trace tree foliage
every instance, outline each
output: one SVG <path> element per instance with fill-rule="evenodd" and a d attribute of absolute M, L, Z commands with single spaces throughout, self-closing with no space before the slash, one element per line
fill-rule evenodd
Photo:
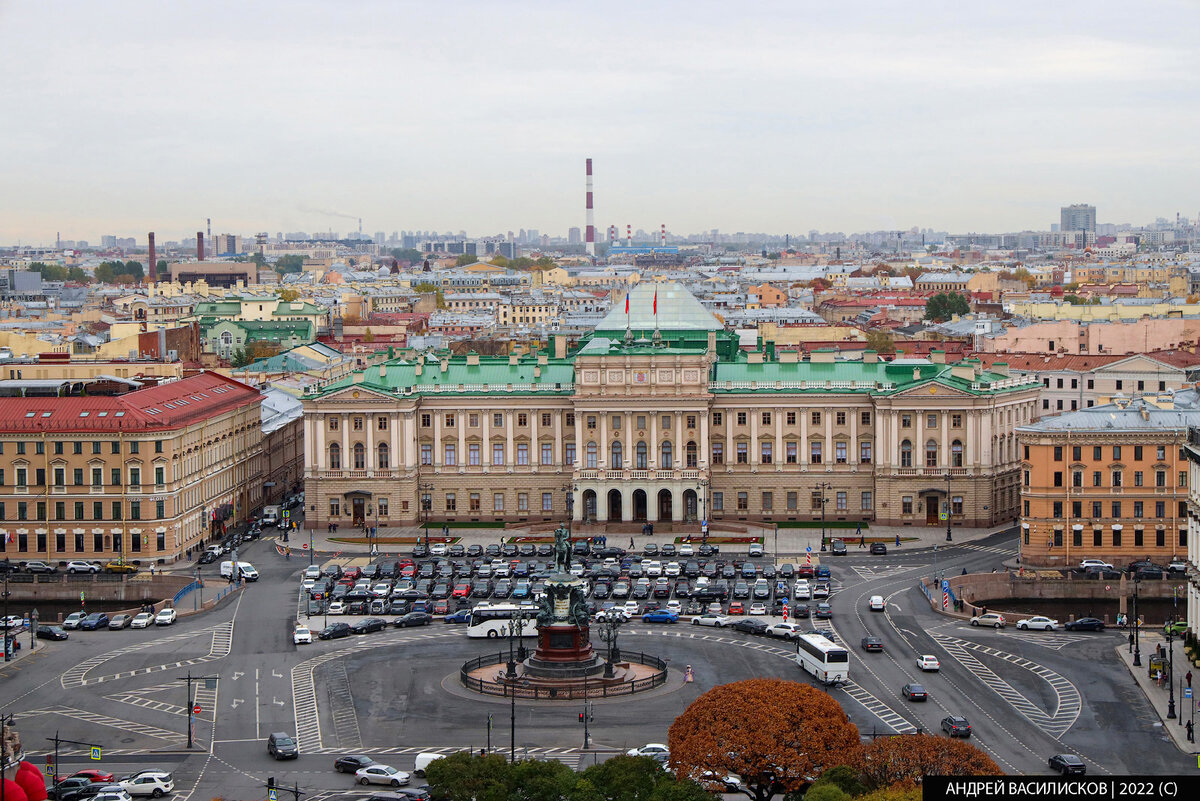
<path fill-rule="evenodd" d="M 44 281 L 68 281 L 78 283 L 88 283 L 92 280 L 85 274 L 81 268 L 75 267 L 68 268 L 57 264 L 47 264 L 40 262 L 34 262 L 29 265 L 29 270 L 40 274 Z"/>
<path fill-rule="evenodd" d="M 1084 298 L 1074 294 L 1067 294 L 1062 298 L 1065 302 L 1071 305 L 1101 305 L 1102 301 L 1097 297 Z"/>
<path fill-rule="evenodd" d="M 912 781 L 903 781 L 874 791 L 858 797 L 858 801 L 922 801 L 923 795 L 921 787 Z"/>
<path fill-rule="evenodd" d="M 282 275 L 292 273 L 298 273 L 302 272 L 304 259 L 300 255 L 289 254 L 280 257 L 275 263 L 273 268 L 278 273 Z"/>
<path fill-rule="evenodd" d="M 894 354 L 896 350 L 894 339 L 889 332 L 881 330 L 873 330 L 868 332 L 866 342 L 868 348 L 875 351 L 879 354 Z"/>
<path fill-rule="evenodd" d="M 864 783 L 871 789 L 883 788 L 906 780 L 916 782 L 926 775 L 962 776 L 967 775 L 1002 775 L 999 766 L 980 749 L 963 740 L 921 734 L 879 738 L 861 749 L 854 767 L 858 769 Z"/>
<path fill-rule="evenodd" d="M 956 292 L 940 293 L 927 300 L 924 320 L 943 321 L 951 319 L 955 315 L 965 315 L 970 313 L 970 306 L 966 297 Z"/>
<path fill-rule="evenodd" d="M 732 773 L 741 776 L 745 794 L 757 801 L 765 801 L 778 794 L 802 790 L 827 767 L 856 761 L 860 747 L 858 731 L 835 700 L 810 685 L 777 679 L 754 679 L 714 687 L 691 704 L 673 723 L 667 736 L 672 768 L 678 777 L 696 778 L 708 770 L 722 775 Z M 733 712 L 750 707 L 758 711 L 749 717 Z"/>
<path fill-rule="evenodd" d="M 390 251 L 393 258 L 401 262 L 406 262 L 413 263 L 420 262 L 423 258 L 423 253 L 419 250 L 412 248 L 395 248 Z"/>
<path fill-rule="evenodd" d="M 134 261 L 123 262 L 119 261 L 104 261 L 95 268 L 94 273 L 96 280 L 103 283 L 140 283 L 144 276 L 144 268 L 141 263 Z"/>
<path fill-rule="evenodd" d="M 474 254 L 463 253 L 456 258 L 455 265 L 457 267 L 462 267 L 474 263 L 478 260 Z"/>
<path fill-rule="evenodd" d="M 280 300 L 284 302 L 292 302 L 297 300 L 300 298 L 300 294 L 298 290 L 294 288 L 289 287 L 280 290 L 279 295 Z"/>

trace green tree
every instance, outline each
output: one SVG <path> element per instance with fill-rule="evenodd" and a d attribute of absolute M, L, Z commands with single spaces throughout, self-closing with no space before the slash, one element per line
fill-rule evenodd
<path fill-rule="evenodd" d="M 267 265 L 267 261 L 265 255 L 257 251 L 251 255 L 250 260 L 251 261 L 256 264 L 259 269 L 265 269 Z"/>
<path fill-rule="evenodd" d="M 666 773 L 657 761 L 649 757 L 635 757 L 620 755 L 586 768 L 581 777 L 590 781 L 603 795 L 609 801 L 648 801 L 657 783 L 659 775 Z"/>
<path fill-rule="evenodd" d="M 122 272 L 133 277 L 136 282 L 141 282 L 145 275 L 145 267 L 139 262 L 130 260 L 125 263 Z"/>
<path fill-rule="evenodd" d="M 83 284 L 90 283 L 92 279 L 83 272 L 82 268 L 76 267 L 71 267 L 67 276 L 69 281 Z"/>
<path fill-rule="evenodd" d="M 290 302 L 298 300 L 300 298 L 300 294 L 297 289 L 288 287 L 280 290 L 279 295 L 280 300 L 284 302 Z"/>
<path fill-rule="evenodd" d="M 814 783 L 812 787 L 804 794 L 804 801 L 847 801 L 851 797 L 835 784 L 828 784 Z"/>
<path fill-rule="evenodd" d="M 457 267 L 462 267 L 474 263 L 478 260 L 473 254 L 463 253 L 456 258 L 455 265 Z"/>
<path fill-rule="evenodd" d="M 426 768 L 426 778 L 435 796 L 443 801 L 505 801 L 509 784 L 510 768 L 508 760 L 501 755 L 476 756 L 468 751 L 461 751 L 433 761 Z"/>
<path fill-rule="evenodd" d="M 533 265 L 542 269 L 548 269 L 556 267 L 557 265 L 553 258 L 546 256 L 539 257 Z"/>
<path fill-rule="evenodd" d="M 413 263 L 420 262 L 423 258 L 423 253 L 419 250 L 411 248 L 395 248 L 390 251 L 391 256 L 398 261 Z"/>
<path fill-rule="evenodd" d="M 896 350 L 894 339 L 889 332 L 881 330 L 872 330 L 867 333 L 867 347 L 875 351 L 880 354 L 894 354 Z"/>
<path fill-rule="evenodd" d="M 491 258 L 490 263 L 501 268 L 506 268 L 510 265 L 509 259 L 499 254 L 496 254 Z"/>
<path fill-rule="evenodd" d="M 156 270 L 159 276 L 163 277 L 167 276 L 168 270 L 168 262 L 164 259 L 159 259 L 156 263 Z"/>
<path fill-rule="evenodd" d="M 939 322 L 951 319 L 955 315 L 965 315 L 970 313 L 969 302 L 966 297 L 958 293 L 952 292 L 948 293 L 940 293 L 927 300 L 924 319 Z"/>
<path fill-rule="evenodd" d="M 298 273 L 302 272 L 304 258 L 298 255 L 290 254 L 281 256 L 274 264 L 274 270 L 280 274 Z"/>
<path fill-rule="evenodd" d="M 246 366 L 250 361 L 245 350 L 242 348 L 238 348 L 232 352 L 230 359 L 231 367 L 238 368 Z"/>
<path fill-rule="evenodd" d="M 116 276 L 125 272 L 125 263 L 118 261 L 106 261 L 101 263 L 94 269 L 94 273 L 96 280 L 102 283 L 114 283 Z"/>
<path fill-rule="evenodd" d="M 839 765 L 823 772 L 819 780 L 813 786 L 814 790 L 817 786 L 826 785 L 832 785 L 836 786 L 849 796 L 856 796 L 862 794 L 866 789 L 865 785 L 861 782 L 858 771 L 853 767 L 846 765 Z"/>

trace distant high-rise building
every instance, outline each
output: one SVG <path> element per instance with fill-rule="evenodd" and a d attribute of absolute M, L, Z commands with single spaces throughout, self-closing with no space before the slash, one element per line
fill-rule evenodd
<path fill-rule="evenodd" d="M 581 244 L 581 229 L 578 227 L 571 227 L 568 231 L 568 243 L 572 245 Z"/>
<path fill-rule="evenodd" d="M 117 237 L 114 235 L 102 235 L 101 240 L 101 244 L 102 248 L 115 248 L 117 245 Z"/>
<path fill-rule="evenodd" d="M 386 240 L 385 232 L 381 231 L 377 231 L 374 235 L 373 240 L 374 244 L 384 244 Z"/>
<path fill-rule="evenodd" d="M 213 245 L 215 255 L 235 255 L 241 252 L 240 247 L 240 237 L 232 234 L 220 234 L 215 237 Z"/>
<path fill-rule="evenodd" d="M 1084 204 L 1074 204 L 1069 206 L 1062 207 L 1060 211 L 1060 231 L 1075 231 L 1096 232 L 1096 206 Z"/>

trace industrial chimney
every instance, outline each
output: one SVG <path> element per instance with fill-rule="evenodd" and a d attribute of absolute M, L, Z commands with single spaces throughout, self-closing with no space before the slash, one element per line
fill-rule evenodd
<path fill-rule="evenodd" d="M 627 224 L 627 247 L 632 247 L 632 228 L 631 224 Z"/>
<path fill-rule="evenodd" d="M 665 224 L 661 224 L 661 230 L 660 243 L 662 247 L 666 247 L 666 235 Z"/>
<path fill-rule="evenodd" d="M 149 263 L 147 272 L 149 282 L 153 284 L 157 282 L 155 238 L 154 232 L 148 232 L 148 259 Z"/>
<path fill-rule="evenodd" d="M 197 231 L 197 260 L 202 262 L 205 258 L 205 250 L 204 231 Z"/>
<path fill-rule="evenodd" d="M 595 234 L 593 200 L 592 158 L 586 158 L 586 201 L 585 205 L 586 225 L 586 252 L 588 256 L 595 257 Z"/>

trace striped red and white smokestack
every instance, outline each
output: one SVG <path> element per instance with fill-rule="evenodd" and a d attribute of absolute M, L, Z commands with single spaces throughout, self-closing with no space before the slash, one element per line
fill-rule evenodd
<path fill-rule="evenodd" d="M 627 246 L 632 248 L 632 229 L 631 224 L 627 224 Z"/>
<path fill-rule="evenodd" d="M 661 234 L 660 238 L 661 246 L 666 247 L 666 235 L 665 224 L 661 224 Z"/>
<path fill-rule="evenodd" d="M 202 262 L 205 258 L 204 231 L 197 231 L 197 260 Z"/>
<path fill-rule="evenodd" d="M 157 266 L 155 243 L 155 236 L 154 232 L 148 232 L 148 259 L 149 263 L 147 272 L 150 283 L 156 283 L 157 279 L 156 264 Z"/>
<path fill-rule="evenodd" d="M 617 237 L 617 231 L 615 225 L 610 225 L 608 229 L 608 239 L 610 246 L 616 243 Z"/>
<path fill-rule="evenodd" d="M 586 253 L 590 256 L 595 256 L 595 234 L 593 200 L 592 158 L 586 158 L 586 203 L 585 207 L 586 221 Z"/>

